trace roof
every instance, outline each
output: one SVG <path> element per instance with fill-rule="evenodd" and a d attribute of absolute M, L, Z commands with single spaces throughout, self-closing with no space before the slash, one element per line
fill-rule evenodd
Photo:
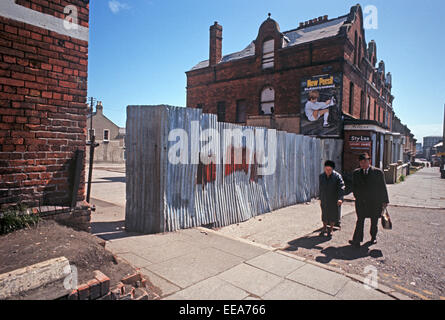
<path fill-rule="evenodd" d="M 290 47 L 326 38 L 337 36 L 340 32 L 341 27 L 343 26 L 348 19 L 348 14 L 325 22 L 284 32 L 283 35 L 285 39 L 284 48 Z M 244 58 L 255 55 L 255 43 L 252 41 L 244 50 L 227 55 L 222 58 L 220 64 Z M 196 70 L 208 67 L 209 65 L 209 60 L 205 60 L 194 66 L 191 70 Z"/>

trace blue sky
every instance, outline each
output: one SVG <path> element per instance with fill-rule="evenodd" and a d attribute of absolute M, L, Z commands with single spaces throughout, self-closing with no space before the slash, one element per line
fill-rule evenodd
<path fill-rule="evenodd" d="M 209 42 L 209 26 L 216 20 L 223 26 L 223 55 L 244 49 L 257 35 L 260 24 L 266 19 L 269 11 L 284 31 L 298 27 L 299 22 L 327 14 L 331 18 L 346 14 L 357 1 L 324 0 L 312 1 L 290 0 L 232 0 L 224 1 L 190 0 L 175 1 L 167 0 L 98 0 L 90 2 L 89 95 L 103 101 L 105 114 L 120 126 L 125 126 L 127 104 L 166 104 L 185 106 L 186 98 L 186 79 L 185 72 L 197 63 L 208 58 Z M 445 2 L 441 0 L 424 0 L 420 2 L 412 0 L 378 0 L 361 2 L 362 7 L 373 4 L 378 10 L 378 30 L 366 30 L 366 42 L 374 39 L 377 43 L 378 60 L 385 60 L 386 68 L 393 76 L 394 109 L 403 122 L 410 127 L 418 139 L 428 135 L 442 135 L 443 110 L 445 101 L 445 64 L 444 60 L 445 42 L 442 34 L 445 30 Z"/>

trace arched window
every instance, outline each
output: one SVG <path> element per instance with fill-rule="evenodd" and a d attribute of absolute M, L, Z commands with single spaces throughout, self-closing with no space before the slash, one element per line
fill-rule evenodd
<path fill-rule="evenodd" d="M 275 92 L 273 88 L 271 87 L 267 87 L 262 90 L 261 95 L 261 104 L 260 113 L 262 114 L 269 115 L 274 113 L 275 109 Z"/>
<path fill-rule="evenodd" d="M 264 69 L 273 68 L 274 66 L 274 40 L 272 39 L 268 40 L 263 43 L 263 49 L 262 64 L 262 68 Z"/>

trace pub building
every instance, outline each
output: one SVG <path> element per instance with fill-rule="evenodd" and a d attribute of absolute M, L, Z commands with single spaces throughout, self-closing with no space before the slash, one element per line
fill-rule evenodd
<path fill-rule="evenodd" d="M 391 73 L 386 73 L 384 61 L 377 62 L 377 46 L 374 40 L 366 43 L 362 7 L 358 4 L 351 8 L 348 14 L 332 19 L 324 16 L 301 22 L 297 28 L 282 32 L 278 23 L 269 16 L 260 26 L 256 39 L 249 43 L 245 50 L 222 56 L 222 43 L 223 27 L 216 22 L 210 27 L 210 38 L 209 59 L 199 63 L 187 72 L 187 107 L 202 109 L 204 113 L 216 114 L 219 122 L 228 122 L 251 126 L 260 126 L 294 133 L 326 138 L 344 139 L 343 172 L 346 182 L 350 181 L 353 170 L 358 167 L 357 154 L 369 151 L 375 166 L 384 169 L 390 164 L 403 159 L 401 133 L 393 133 L 393 120 L 395 116 L 393 108 L 392 81 Z"/>

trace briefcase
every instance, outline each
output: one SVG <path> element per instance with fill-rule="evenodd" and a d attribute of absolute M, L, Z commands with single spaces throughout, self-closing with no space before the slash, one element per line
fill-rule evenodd
<path fill-rule="evenodd" d="M 382 227 L 387 230 L 392 230 L 392 222 L 389 214 L 387 208 L 384 208 L 382 212 L 381 223 L 382 221 Z"/>

